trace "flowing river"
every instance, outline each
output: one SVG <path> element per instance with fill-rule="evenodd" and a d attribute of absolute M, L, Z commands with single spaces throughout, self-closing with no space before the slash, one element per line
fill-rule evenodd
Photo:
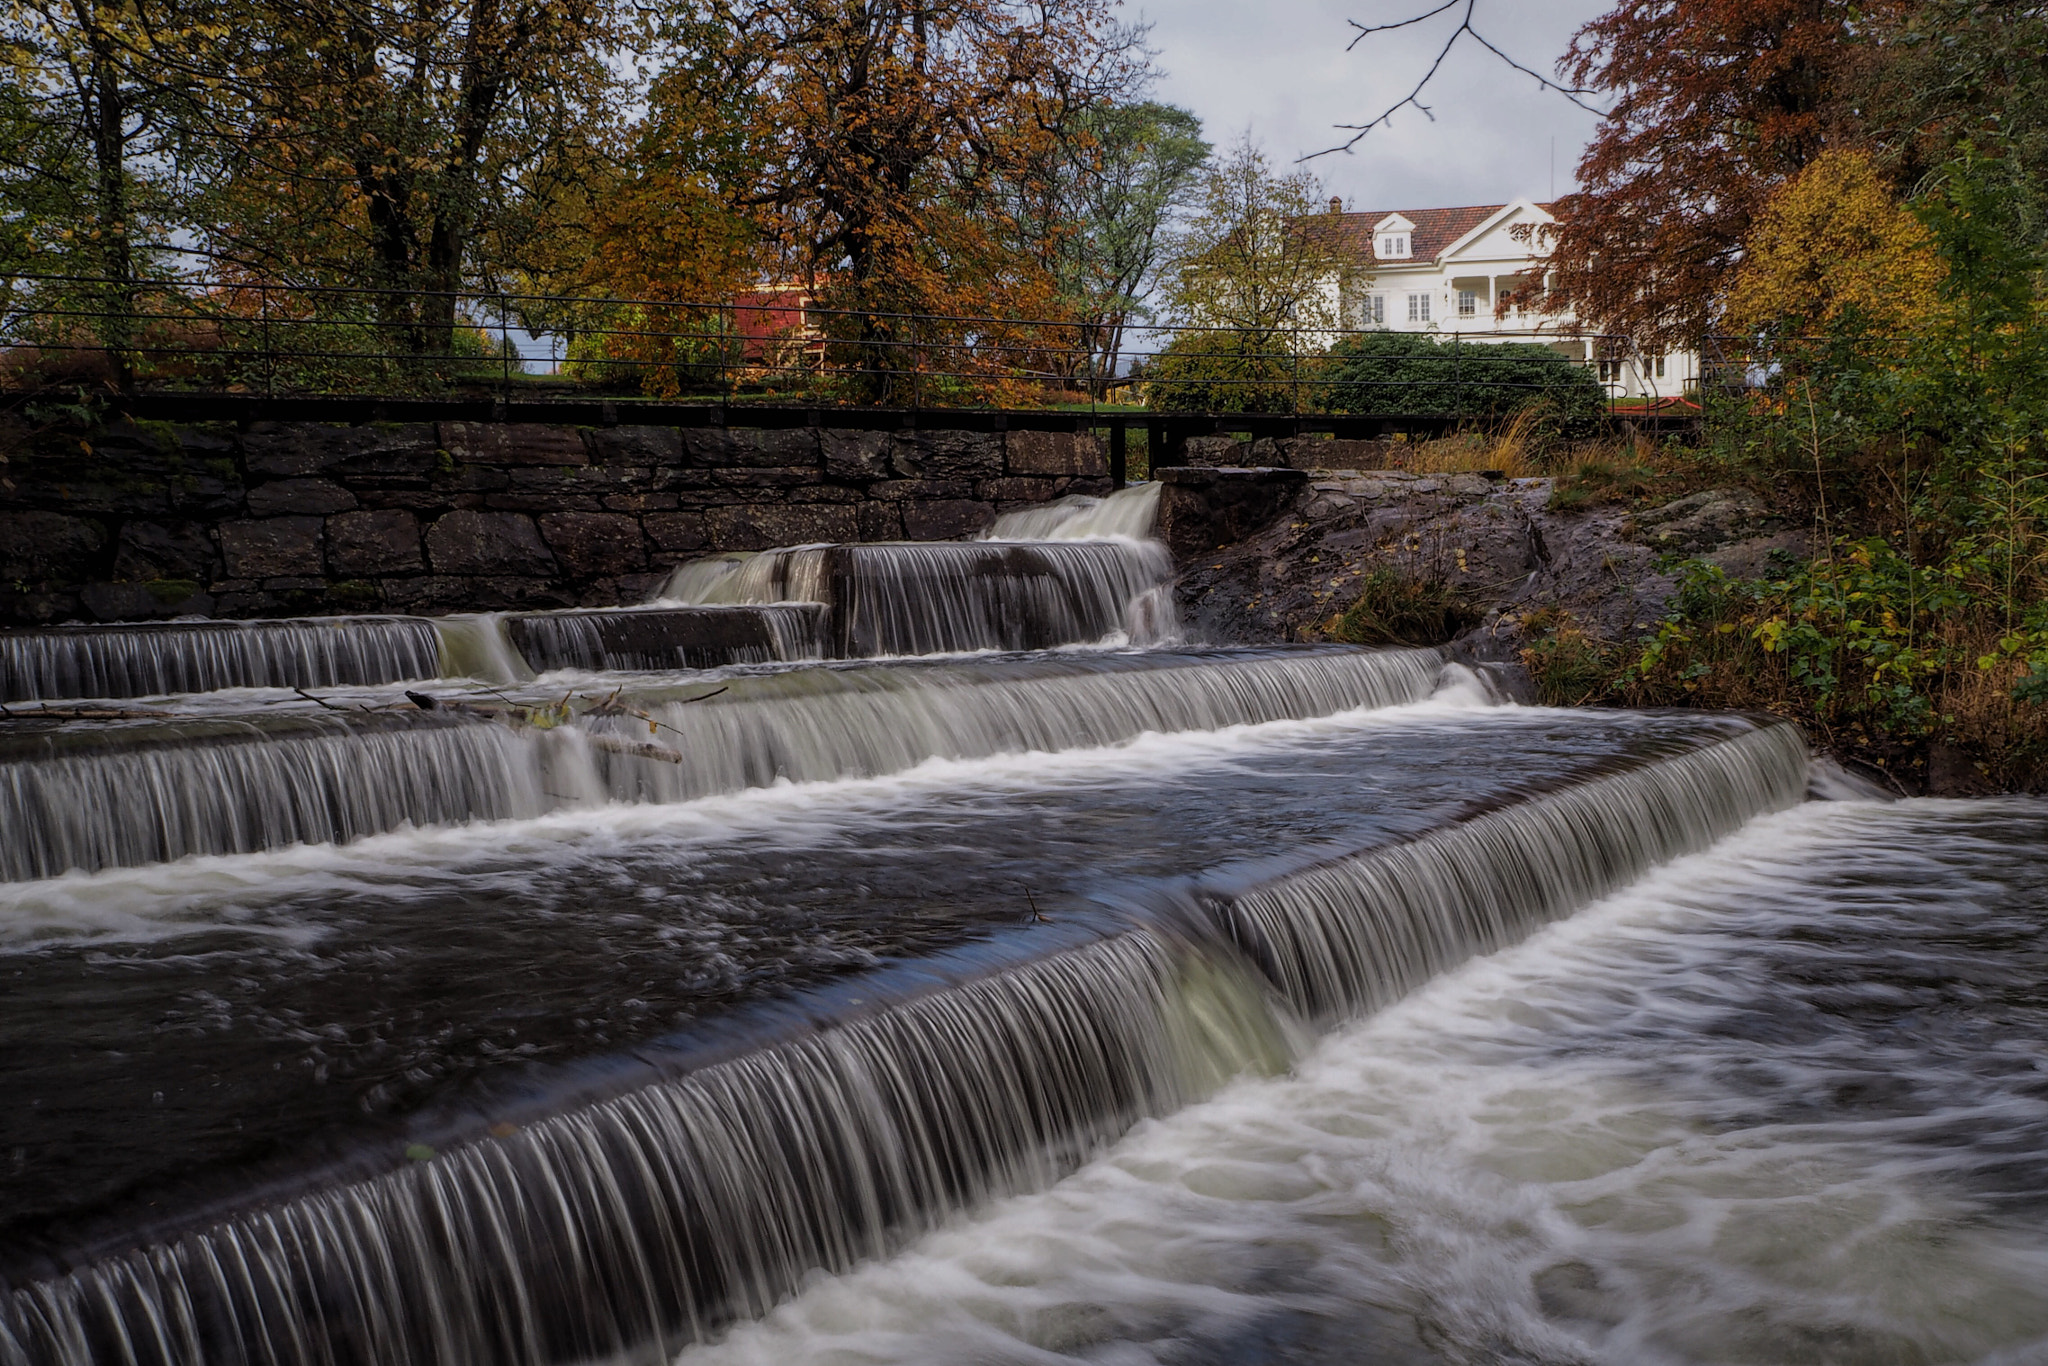
<path fill-rule="evenodd" d="M 1886 802 L 1810 762 L 1796 730 L 1761 718 L 1523 708 L 1436 651 L 1205 648 L 1181 640 L 1145 490 L 1022 516 L 979 543 L 782 550 L 685 566 L 661 603 L 606 613 L 50 630 L 0 640 L 10 714 L 0 728 L 0 1364 L 403 1363 L 2048 1362 L 2048 808 L 2029 800 Z"/>

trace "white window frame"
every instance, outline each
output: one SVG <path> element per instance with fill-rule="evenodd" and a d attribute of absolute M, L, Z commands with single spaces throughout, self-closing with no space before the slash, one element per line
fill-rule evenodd
<path fill-rule="evenodd" d="M 1390 232 L 1379 235 L 1376 245 L 1376 255 L 1382 259 L 1401 259 L 1411 257 L 1412 243 L 1410 234 L 1406 232 Z"/>
<path fill-rule="evenodd" d="M 1364 326 L 1384 326 L 1386 319 L 1386 300 L 1384 295 L 1372 294 L 1364 297 L 1362 301 L 1361 319 Z"/>
<path fill-rule="evenodd" d="M 1407 297 L 1407 321 L 1426 323 L 1432 321 L 1431 296 L 1429 292 L 1410 292 Z"/>
<path fill-rule="evenodd" d="M 1458 291 L 1457 308 L 1457 315 L 1462 318 L 1471 318 L 1477 316 L 1477 296 L 1476 291 L 1468 289 L 1462 289 Z"/>

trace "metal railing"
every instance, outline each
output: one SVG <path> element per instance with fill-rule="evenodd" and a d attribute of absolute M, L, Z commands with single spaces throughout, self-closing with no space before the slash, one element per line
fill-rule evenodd
<path fill-rule="evenodd" d="M 1068 318 L 1007 318 L 840 309 L 776 290 L 715 302 L 484 292 L 396 292 L 377 288 L 156 280 L 121 282 L 78 276 L 16 274 L 0 278 L 0 392 L 30 393 L 68 387 L 117 394 L 222 392 L 277 396 L 494 394 L 539 399 L 555 393 L 729 403 L 877 404 L 912 408 L 1144 406 L 1152 411 L 1403 413 L 1416 416 L 1485 417 L 1538 400 L 1619 400 L 1635 389 L 1664 402 L 1684 396 L 1687 376 L 1657 383 L 1616 341 L 1540 330 L 1439 333 L 1428 350 L 1375 356 L 1369 338 L 1410 335 L 1384 329 L 1195 327 Z M 1500 342 L 1532 342 L 1553 349 L 1552 357 L 1498 351 Z"/>

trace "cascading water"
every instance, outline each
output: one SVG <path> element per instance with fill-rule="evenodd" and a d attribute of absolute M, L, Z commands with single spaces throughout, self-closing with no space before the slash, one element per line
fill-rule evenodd
<path fill-rule="evenodd" d="M 90 627 L 68 627 L 0 633 L 0 701 L 59 698 L 119 698 L 243 687 L 306 687 L 345 684 L 374 684 L 433 677 L 439 670 L 440 642 L 433 623 L 416 618 L 342 618 L 271 622 L 179 622 Z"/>
<path fill-rule="evenodd" d="M 701 704 L 640 695 L 632 713 L 599 713 L 580 726 L 517 727 L 453 713 L 422 716 L 403 703 L 398 711 L 301 714 L 251 721 L 169 721 L 111 731 L 75 727 L 16 737 L 0 754 L 0 821 L 22 834 L 0 849 L 0 878 L 16 879 L 309 842 L 345 841 L 399 826 L 501 819 L 602 800 L 676 801 L 784 781 L 818 781 L 895 772 L 934 758 L 963 759 L 1024 750 L 1058 750 L 1116 743 L 1149 731 L 1204 730 L 1418 701 L 1436 686 L 1443 663 L 1434 650 L 1372 652 L 1340 649 L 1289 654 L 1141 655 L 799 672 L 727 679 Z M 679 690 L 685 698 L 714 691 L 694 682 Z"/>
<path fill-rule="evenodd" d="M 283 1362 L 568 1361 L 676 1347 L 777 1303 L 812 1273 L 882 1254 L 950 1210 L 1052 1179 L 1137 1118 L 1169 1112 L 1243 1070 L 1284 1064 L 1297 1029 L 1278 1001 L 1248 986 L 1274 956 L 1263 943 L 1245 960 L 1227 946 L 1260 889 L 1241 892 L 1220 917 L 1194 909 L 1072 944 L 980 976 L 881 1003 L 846 1020 L 459 1147 L 421 1164 L 284 1202 L 15 1291 L 0 1336 L 8 1361 L 81 1363 L 111 1354 L 137 1363 L 260 1360 Z M 1795 800 L 1805 782 L 1803 749 L 1787 727 L 1711 740 L 1472 818 L 1436 863 L 1510 892 L 1487 913 L 1439 924 L 1429 897 L 1391 908 L 1376 899 L 1391 883 L 1350 876 L 1345 895 L 1301 895 L 1302 874 L 1284 880 L 1261 924 L 1315 925 L 1324 944 L 1353 944 L 1391 926 L 1393 942 L 1437 940 L 1352 995 L 1364 1005 L 1417 975 L 1522 936 L 1571 896 L 1597 894 L 1653 861 L 1701 846 L 1744 818 Z M 1328 980 L 1361 983 L 1355 953 L 1336 947 L 1323 955 Z M 1517 876 L 1538 866 L 1550 877 L 1517 897 Z M 1295 935 L 1296 957 L 1315 957 L 1308 935 Z"/>
<path fill-rule="evenodd" d="M 1624 1331 L 1630 1293 L 1717 1304 L 1716 1322 L 1743 1323 L 1756 1291 L 1631 1290 L 1572 1228 L 1666 1229 L 1673 1196 L 1572 1188 L 1545 1221 L 1505 1208 L 1480 1236 L 1471 1193 L 1530 1163 L 1520 1149 L 1458 1176 L 1454 1231 L 1402 1225 L 1356 1195 L 1426 1167 L 1489 1119 L 1465 1113 L 1447 1144 L 1386 1117 L 1443 1080 L 1427 1066 L 1329 1081 L 1327 1032 L 1355 1061 L 1378 1020 L 1580 925 L 1573 912 L 1666 878 L 1659 865 L 1753 842 L 1810 787 L 1797 730 L 1751 719 L 1505 708 L 1439 650 L 1177 648 L 1169 559 L 1150 537 L 1157 487 L 1006 514 L 979 541 L 787 548 L 686 564 L 647 607 L 440 618 L 62 629 L 0 638 L 8 695 L 44 701 L 0 718 L 0 1156 L 0 1366 L 650 1362 L 704 1344 L 739 1361 L 832 1357 L 853 1323 L 861 1359 L 1285 1359 L 1350 1360 L 1385 1341 L 1417 1360 L 1787 1360 L 1836 1331 L 1832 1317 L 1695 1351 Z M 1489 1027 L 1566 1035 L 1608 1010 L 1619 1035 L 1562 1048 L 1605 1058 L 1742 977 L 1671 979 L 1653 1002 L 1628 996 L 1641 965 L 1599 978 L 1598 998 L 1508 999 L 1457 1023 L 1469 1056 L 1506 1056 Z M 1863 997 L 1894 1013 L 1928 986 L 1834 982 L 1829 964 L 1874 901 L 1863 875 L 1817 874 L 1844 906 L 1800 934 L 1803 1040 Z M 1539 1266 L 1473 1296 L 1434 1284 L 1428 1325 L 1397 1333 L 1417 1284 L 1344 1281 L 1384 1252 L 1454 1282 L 1484 1237 L 1547 1241 Z M 988 1234 L 948 1215 L 1058 1183 L 990 1218 L 1102 1209 L 1099 1227 Z M 1941 1335 L 1861 1326 L 1844 1360 L 1959 1360 Z M 1748 1082 L 1691 1108 L 1659 1155 L 1706 1146 L 1759 1087 Z M 1658 1140 L 1655 1114 L 1594 1132 L 1561 1167 Z M 2048 1172 L 2006 1172 L 2039 1124 L 1999 1114 L 2021 1136 L 1982 1160 L 2000 1191 L 2038 1188 Z M 2001 1078 L 2038 1027 L 2015 989 L 1998 1024 Z M 947 1323 L 952 1346 L 875 1327 L 890 1313 Z M 1130 1223 L 1117 1203 L 1157 1178 L 1183 1182 Z M 963 1295 L 959 1247 L 1004 1263 Z M 825 660 L 996 650 L 1037 654 L 839 664 Z M 1771 1064 L 1783 1089 L 1812 1050 L 1796 1039 Z M 1486 1093 L 1498 1112 L 1532 1089 L 1509 1075 Z M 1223 1208 L 1269 1186 L 1284 1214 Z M 1944 1124 L 1913 1116 L 1907 1142 L 1939 1143 Z M 1827 1079 L 1824 1103 L 1887 1086 Z M 1999 954 L 2025 939 L 2010 917 L 1991 927 Z M 1741 1241 L 1740 1210 L 1716 1222 L 1717 1248 Z M 1365 1229 L 1314 1266 L 1287 1259 Z M 1536 1328 L 1492 1308 L 1541 1301 Z M 1713 1022 L 1748 1049 L 1754 1018 Z M 149 697 L 123 706 L 46 704 L 63 698 Z M 2022 1329 L 1968 1339 L 2024 1351 Z M 2008 813 L 2021 848 L 2041 821 Z"/>
<path fill-rule="evenodd" d="M 955 542 L 798 547 L 680 567 L 664 591 L 663 601 L 718 603 L 824 602 L 832 607 L 835 652 L 848 658 L 984 650 L 1025 650 L 1112 640 L 1146 645 L 1173 639 L 1178 631 L 1168 588 L 1173 568 L 1164 547 L 1152 542 L 1070 540 Z"/>
<path fill-rule="evenodd" d="M 726 665 L 792 661 L 820 658 L 826 647 L 826 610 L 821 604 L 790 603 L 769 605 L 533 613 L 507 618 L 506 629 L 520 656 L 535 670 L 640 671 L 713 668 Z"/>

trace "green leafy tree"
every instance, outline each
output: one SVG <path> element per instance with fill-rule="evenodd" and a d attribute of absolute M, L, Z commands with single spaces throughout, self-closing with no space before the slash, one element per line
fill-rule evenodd
<path fill-rule="evenodd" d="M 1321 182 L 1308 170 L 1280 173 L 1247 133 L 1209 165 L 1198 206 L 1165 266 L 1163 292 L 1173 318 L 1183 329 L 1149 367 L 1149 402 L 1156 407 L 1200 407 L 1215 411 L 1285 410 L 1296 405 L 1336 325 L 1347 260 L 1314 222 L 1326 205 Z M 1191 403 L 1198 391 L 1219 402 Z M 1232 390 L 1238 398 L 1220 403 Z"/>

